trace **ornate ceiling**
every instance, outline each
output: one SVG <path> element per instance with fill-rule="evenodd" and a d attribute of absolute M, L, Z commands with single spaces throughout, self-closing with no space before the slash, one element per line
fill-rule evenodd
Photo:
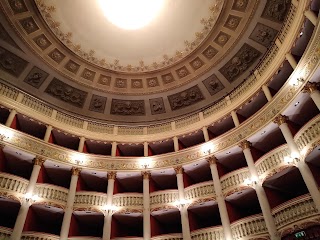
<path fill-rule="evenodd" d="M 80 0 L 76 2 L 63 0 L 5 0 L 0 3 L 2 8 L 0 38 L 9 45 L 0 47 L 0 67 L 7 74 L 3 79 L 31 94 L 62 109 L 91 118 L 128 123 L 142 123 L 169 119 L 187 114 L 209 106 L 230 92 L 246 79 L 254 69 L 263 55 L 272 44 L 281 27 L 290 1 L 286 0 L 232 0 L 228 1 L 218 0 L 166 0 L 164 7 L 158 16 L 148 25 L 140 30 L 128 31 L 117 28 L 106 20 L 97 1 Z"/>

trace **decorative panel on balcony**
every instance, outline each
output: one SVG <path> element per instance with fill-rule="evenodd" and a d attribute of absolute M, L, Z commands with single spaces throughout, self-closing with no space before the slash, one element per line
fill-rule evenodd
<path fill-rule="evenodd" d="M 105 204 L 106 206 L 107 198 L 107 194 L 103 193 L 93 192 L 88 192 L 82 191 L 76 193 L 74 205 L 77 206 L 82 205 L 80 206 L 97 207 L 103 207 Z"/>
<path fill-rule="evenodd" d="M 205 239 L 218 240 L 224 240 L 224 236 L 223 229 L 221 226 L 217 226 L 219 227 L 214 227 L 201 229 L 191 232 L 191 236 L 192 240 L 201 240 Z"/>
<path fill-rule="evenodd" d="M 47 201 L 59 204 L 64 206 L 66 204 L 67 200 L 68 193 L 68 189 L 58 186 L 47 184 L 36 184 L 35 193 L 40 198 L 44 200 L 45 201 Z"/>
<path fill-rule="evenodd" d="M 225 175 L 220 179 L 221 183 L 222 191 L 224 195 L 227 195 L 233 192 L 235 192 L 241 189 L 246 187 L 246 185 L 244 183 L 245 179 L 248 179 L 250 176 L 248 168 L 242 168 L 235 171 L 233 171 Z"/>
<path fill-rule="evenodd" d="M 212 181 L 207 181 L 209 182 L 205 182 L 197 184 L 190 186 L 185 189 L 185 197 L 187 200 L 203 198 L 207 198 L 210 197 L 215 198 L 215 195 L 213 183 Z"/>

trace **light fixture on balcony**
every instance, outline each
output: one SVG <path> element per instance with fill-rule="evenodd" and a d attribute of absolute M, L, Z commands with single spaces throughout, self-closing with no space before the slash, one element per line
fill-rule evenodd
<path fill-rule="evenodd" d="M 106 213 L 113 213 L 119 210 L 119 208 L 117 206 L 113 205 L 107 205 L 109 204 L 105 205 L 102 207 L 102 211 Z"/>
<path fill-rule="evenodd" d="M 151 164 L 152 166 L 152 162 L 151 158 L 147 157 L 144 157 L 139 160 L 139 161 L 141 168 L 147 169 L 148 168 L 152 167 Z"/>
<path fill-rule="evenodd" d="M 284 162 L 289 165 L 296 165 L 299 161 L 299 157 L 300 157 L 299 153 L 292 153 L 291 156 L 285 156 L 284 158 Z"/>
<path fill-rule="evenodd" d="M 177 201 L 173 204 L 179 209 L 182 209 L 183 207 L 188 206 L 191 202 L 190 200 L 182 199 Z"/>
<path fill-rule="evenodd" d="M 2 141 L 10 139 L 13 135 L 13 132 L 11 130 L 7 129 L 4 129 L 4 128 L 0 130 L 0 140 Z"/>
<path fill-rule="evenodd" d="M 202 152 L 206 155 L 210 155 L 213 151 L 213 144 L 211 143 L 206 143 L 208 144 L 204 144 L 201 149 Z"/>
<path fill-rule="evenodd" d="M 248 186 L 252 186 L 252 187 L 256 185 L 258 182 L 258 178 L 256 177 L 250 177 L 252 178 L 247 178 L 244 180 L 244 184 Z"/>
<path fill-rule="evenodd" d="M 26 193 L 24 197 L 25 197 L 26 202 L 31 203 L 31 204 L 35 202 L 39 199 L 38 195 L 34 195 L 31 193 Z"/>
<path fill-rule="evenodd" d="M 71 158 L 73 162 L 77 165 L 83 165 L 86 161 L 86 159 L 84 155 L 82 154 L 73 154 Z"/>

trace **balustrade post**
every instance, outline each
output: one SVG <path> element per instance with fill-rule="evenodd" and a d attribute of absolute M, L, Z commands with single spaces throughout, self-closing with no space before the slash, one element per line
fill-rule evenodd
<path fill-rule="evenodd" d="M 150 172 L 146 172 L 148 171 L 142 173 L 143 177 L 143 239 L 146 240 L 150 240 L 151 236 L 151 232 L 150 213 L 150 195 L 149 186 Z"/>
<path fill-rule="evenodd" d="M 320 92 L 317 88 L 318 83 L 310 82 L 308 82 L 305 86 L 303 90 L 303 92 L 305 92 L 309 93 L 309 94 L 311 98 L 314 102 L 320 111 Z"/>
<path fill-rule="evenodd" d="M 277 230 L 274 219 L 272 215 L 271 208 L 267 198 L 267 196 L 258 175 L 258 173 L 255 167 L 253 157 L 250 149 L 251 143 L 247 141 L 244 141 L 240 143 L 240 147 L 242 148 L 248 167 L 253 182 L 253 186 L 256 191 L 257 196 L 267 228 L 271 239 L 274 240 L 279 240 L 281 239 L 280 235 L 277 231 Z"/>
<path fill-rule="evenodd" d="M 52 126 L 51 125 L 47 125 L 47 126 L 44 138 L 43 140 L 46 142 L 50 142 L 49 141 L 51 134 L 52 130 Z"/>
<path fill-rule="evenodd" d="M 217 167 L 216 162 L 216 158 L 213 156 L 207 159 L 208 163 L 209 162 L 214 185 L 214 189 L 216 194 L 216 198 L 218 205 L 221 220 L 223 228 L 225 239 L 226 240 L 232 240 L 232 233 L 231 229 L 229 216 L 228 214 L 226 205 L 223 193 L 222 192 L 221 182 L 220 181 Z"/>
<path fill-rule="evenodd" d="M 5 126 L 10 127 L 17 113 L 15 109 L 11 109 L 10 112 L 10 113 L 6 121 Z"/>
<path fill-rule="evenodd" d="M 71 220 L 72 215 L 73 211 L 73 207 L 76 191 L 77 183 L 79 175 L 81 171 L 81 168 L 72 167 L 72 175 L 71 179 L 70 184 L 65 211 L 64 215 L 61 229 L 60 234 L 60 240 L 66 240 L 68 237 Z"/>
<path fill-rule="evenodd" d="M 190 228 L 189 224 L 188 213 L 188 209 L 187 211 L 188 206 L 185 202 L 184 186 L 183 179 L 183 168 L 182 166 L 178 166 L 174 168 L 174 169 L 176 173 L 177 181 L 178 188 L 179 200 L 178 206 L 177 206 L 180 211 L 182 228 L 183 239 L 186 240 L 191 240 Z"/>
<path fill-rule="evenodd" d="M 20 240 L 21 238 L 22 233 L 23 229 L 26 219 L 29 208 L 32 203 L 33 202 L 29 199 L 23 199 L 13 230 L 10 240 Z M 38 178 L 41 167 L 45 161 L 46 160 L 42 158 L 37 156 L 33 161 L 33 168 L 29 182 L 29 183 L 26 190 L 26 195 L 32 196 L 34 191 L 35 186 Z"/>
<path fill-rule="evenodd" d="M 111 236 L 111 228 L 112 216 L 113 212 L 112 209 L 106 209 L 106 211 L 104 217 L 103 235 L 102 239 L 105 240 L 110 240 Z M 107 200 L 106 202 L 107 208 L 112 208 L 112 201 L 114 189 L 114 185 L 116 177 L 116 172 L 109 172 L 108 175 L 108 179 L 107 196 Z"/>
<path fill-rule="evenodd" d="M 314 178 L 312 173 L 310 169 L 304 160 L 299 159 L 300 155 L 297 145 L 294 141 L 293 135 L 292 134 L 289 128 L 287 123 L 288 117 L 283 115 L 278 115 L 274 120 L 275 123 L 277 123 L 287 143 L 291 153 L 291 155 L 296 163 L 296 166 L 299 170 L 304 181 L 313 200 L 319 212 L 320 212 L 320 193 L 318 189 L 318 185 Z"/>

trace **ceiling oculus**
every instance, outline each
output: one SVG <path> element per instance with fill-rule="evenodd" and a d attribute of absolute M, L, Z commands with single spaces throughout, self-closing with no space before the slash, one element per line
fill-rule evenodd
<path fill-rule="evenodd" d="M 112 23 L 120 28 L 128 30 L 134 30 L 142 28 L 150 23 L 160 12 L 163 7 L 165 0 L 98 0 L 106 18 Z"/>

